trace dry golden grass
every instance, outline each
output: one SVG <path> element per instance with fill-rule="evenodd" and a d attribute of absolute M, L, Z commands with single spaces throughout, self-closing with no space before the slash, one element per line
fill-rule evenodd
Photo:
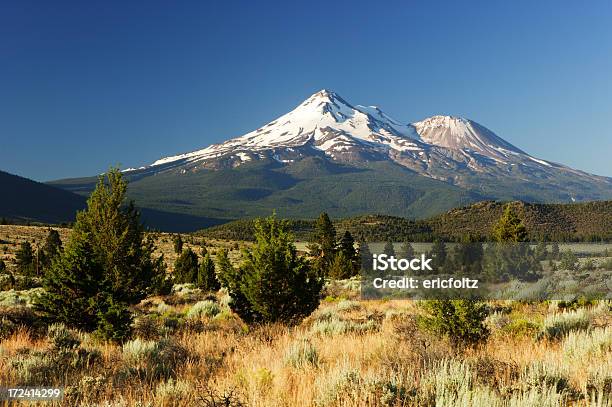
<path fill-rule="evenodd" d="M 514 406 L 557 405 L 556 392 L 547 387 L 551 382 L 558 387 L 570 405 L 587 406 L 592 392 L 612 392 L 612 340 L 600 350 L 584 349 L 579 359 L 571 359 L 564 350 L 564 338 L 556 340 L 537 339 L 533 332 L 512 328 L 511 322 L 524 321 L 539 327 L 547 316 L 557 311 L 549 303 L 527 304 L 503 302 L 494 305 L 506 307 L 508 321 L 494 328 L 487 342 L 476 349 L 454 349 L 446 339 L 429 334 L 416 324 L 415 318 L 421 311 L 418 303 L 411 301 L 357 301 L 357 293 L 333 288 L 316 312 L 297 326 L 269 325 L 249 328 L 227 309 L 214 317 L 188 318 L 188 311 L 205 293 L 183 301 L 177 293 L 170 296 L 149 298 L 133 309 L 138 318 L 149 317 L 153 320 L 154 338 L 145 337 L 144 331 L 135 330 L 134 337 L 141 340 L 125 350 L 121 345 L 99 341 L 90 334 L 78 333 L 81 343 L 77 350 L 56 350 L 43 329 L 20 327 L 4 337 L 0 328 L 0 384 L 20 385 L 33 372 L 46 379 L 34 384 L 66 386 L 67 391 L 63 406 L 222 406 L 224 398 L 230 406 L 287 407 L 325 406 L 502 406 L 515 396 Z M 12 258 L 19 243 L 24 240 L 41 244 L 46 236 L 45 227 L 0 226 L 0 252 L 7 259 Z M 589 308 L 591 330 L 612 327 L 612 316 L 609 305 Z M 171 267 L 176 257 L 170 234 L 155 234 L 157 250 Z M 338 333 L 316 330 L 317 322 L 340 320 L 350 328 Z M 236 242 L 207 241 L 207 250 L 232 249 Z M 199 252 L 203 242 L 199 237 L 184 236 L 185 245 Z M 90 364 L 80 365 L 79 353 L 96 356 Z M 0 316 L 9 314 L 17 309 L 0 309 Z M 65 243 L 69 230 L 61 229 L 60 234 Z M 236 262 L 240 252 L 231 250 L 231 258 Z M 219 304 L 223 304 L 224 292 L 216 294 Z M 151 346 L 158 346 L 160 350 L 149 351 Z M 159 363 L 171 360 L 170 367 Z"/>
<path fill-rule="evenodd" d="M 448 361 L 465 362 L 473 370 L 476 387 L 497 394 L 521 388 L 521 373 L 539 361 L 553 372 L 562 372 L 577 395 L 571 405 L 588 405 L 584 395 L 587 388 L 588 372 L 598 365 L 603 369 L 612 365 L 612 344 L 596 357 L 588 357 L 578 361 L 568 359 L 560 341 L 539 340 L 499 330 L 494 331 L 487 343 L 476 349 L 452 349 L 447 341 L 424 332 L 414 325 L 413 316 L 420 311 L 416 303 L 408 301 L 364 301 L 343 312 L 339 303 L 323 303 L 314 314 L 297 327 L 270 325 L 248 328 L 235 318 L 226 314 L 221 318 L 203 318 L 198 328 L 186 325 L 166 334 L 185 350 L 189 358 L 176 364 L 176 369 L 164 377 L 144 377 L 129 372 L 130 363 L 120 345 L 98 342 L 89 335 L 83 334 L 82 348 L 99 350 L 101 357 L 90 369 L 70 370 L 69 375 L 56 377 L 52 383 L 69 387 L 66 405 L 84 405 L 112 400 L 120 405 L 164 405 L 207 406 L 197 395 L 201 394 L 209 401 L 231 393 L 246 406 L 316 406 L 323 405 L 346 406 L 420 405 L 420 401 L 410 402 L 411 396 L 397 398 L 399 394 L 411 394 L 429 386 L 439 364 Z M 18 383 L 21 372 L 11 363 L 22 350 L 55 352 L 45 337 L 22 328 L 0 342 L 0 383 Z M 330 314 L 349 321 L 376 320 L 376 329 L 367 332 L 326 335 L 312 331 L 313 322 Z M 548 312 L 548 305 L 539 306 L 514 304 L 514 315 L 536 320 L 542 312 Z M 292 364 L 289 356 L 304 343 L 316 351 L 316 356 L 300 365 Z M 189 306 L 182 304 L 172 310 L 185 313 Z M 105 384 L 94 390 L 96 380 Z"/>
<path fill-rule="evenodd" d="M 21 243 L 26 242 L 30 242 L 35 252 L 37 247 L 43 247 L 48 233 L 48 228 L 39 226 L 0 225 L 0 259 L 3 259 L 7 264 L 10 267 L 14 261 L 15 255 Z M 213 256 L 219 250 L 224 249 L 228 250 L 230 260 L 237 261 L 240 256 L 240 248 L 251 246 L 251 242 L 241 242 L 225 241 L 210 239 L 204 239 L 198 236 L 186 234 L 182 234 L 184 245 L 184 249 L 191 248 L 199 255 L 204 245 Z M 173 239 L 174 234 L 167 233 L 155 232 L 153 234 L 156 248 L 155 255 L 163 255 L 169 271 L 172 272 L 174 263 L 178 255 L 174 252 Z M 68 242 L 71 229 L 67 228 L 52 227 L 57 230 L 64 245 Z M 238 244 L 238 250 L 235 248 Z"/>

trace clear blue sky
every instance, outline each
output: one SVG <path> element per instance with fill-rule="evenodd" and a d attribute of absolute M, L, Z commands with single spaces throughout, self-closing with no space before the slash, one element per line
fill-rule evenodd
<path fill-rule="evenodd" d="M 530 154 L 602 175 L 612 176 L 612 11 L 611 1 L 396 1 L 302 1 L 140 1 L 21 1 L 0 3 L 0 169 L 39 180 L 98 174 L 113 164 L 138 167 L 163 156 L 197 149 L 247 132 L 288 111 L 316 90 L 329 87 L 354 104 L 375 104 L 395 118 L 409 123 L 434 114 L 459 115 L 474 119 Z"/>

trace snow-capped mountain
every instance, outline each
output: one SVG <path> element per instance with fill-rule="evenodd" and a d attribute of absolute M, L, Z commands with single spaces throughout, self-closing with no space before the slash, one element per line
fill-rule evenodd
<path fill-rule="evenodd" d="M 123 170 L 129 182 L 128 194 L 142 208 L 147 209 L 147 219 L 162 228 L 184 225 L 184 230 L 246 217 L 267 216 L 274 210 L 281 216 L 303 219 L 316 217 L 323 210 L 335 218 L 373 213 L 419 218 L 426 217 L 483 200 L 521 200 L 531 202 L 565 202 L 612 199 L 612 179 L 593 175 L 532 156 L 496 135 L 490 130 L 472 120 L 448 116 L 435 116 L 410 124 L 390 117 L 377 107 L 353 105 L 332 91 L 323 90 L 312 95 L 290 112 L 247 134 L 193 152 L 162 158 L 143 168 Z M 49 184 L 86 195 L 96 186 L 97 177 L 53 181 Z"/>
<path fill-rule="evenodd" d="M 558 189 L 560 200 L 574 201 L 601 197 L 589 192 L 594 183 L 597 189 L 612 194 L 611 178 L 597 176 L 531 156 L 503 139 L 485 127 L 469 119 L 449 116 L 434 116 L 412 124 L 393 119 L 376 106 L 352 105 L 333 91 L 321 90 L 308 98 L 292 111 L 245 135 L 192 152 L 160 159 L 138 171 L 151 172 L 179 170 L 183 173 L 210 169 L 233 168 L 248 162 L 267 159 L 289 164 L 311 156 L 319 156 L 337 163 L 359 166 L 372 161 L 390 161 L 425 176 L 477 191 L 499 196 L 494 190 L 509 182 L 515 190 L 527 182 L 533 187 Z M 526 192 L 525 199 L 536 199 Z"/>
<path fill-rule="evenodd" d="M 401 151 L 409 149 L 419 149 L 416 143 L 419 137 L 412 126 L 395 121 L 375 107 L 353 106 L 332 91 L 323 90 L 312 95 L 292 111 L 257 129 L 240 137 L 193 152 L 165 158 L 155 161 L 151 166 L 156 166 L 178 161 L 195 163 L 223 157 L 236 159 L 231 161 L 234 166 L 246 161 L 261 158 L 271 151 L 277 160 L 288 162 L 300 156 L 300 152 L 295 150 L 312 149 L 321 151 L 332 157 L 357 149 L 372 150 L 382 147 Z"/>

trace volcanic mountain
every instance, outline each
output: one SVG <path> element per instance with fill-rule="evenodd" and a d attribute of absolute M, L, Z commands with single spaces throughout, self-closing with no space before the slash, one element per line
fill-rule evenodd
<path fill-rule="evenodd" d="M 421 217 L 485 198 L 502 199 L 517 199 L 534 202 L 566 202 L 612 198 L 612 179 L 587 173 L 532 156 L 501 138 L 485 127 L 469 119 L 449 116 L 434 116 L 412 124 L 393 119 L 376 106 L 352 105 L 333 91 L 323 90 L 312 95 L 290 112 L 245 135 L 192 152 L 162 158 L 145 167 L 124 170 L 131 182 L 130 194 L 142 205 L 160 210 L 226 219 L 265 214 L 275 209 L 287 216 L 308 217 L 325 210 L 337 216 L 345 216 L 374 212 L 404 216 Z M 92 178 L 55 181 L 57 186 L 85 194 L 92 188 Z"/>

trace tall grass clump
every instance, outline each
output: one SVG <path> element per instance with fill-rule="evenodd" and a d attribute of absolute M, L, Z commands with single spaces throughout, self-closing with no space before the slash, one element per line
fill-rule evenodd
<path fill-rule="evenodd" d="M 315 321 L 311 327 L 310 332 L 315 334 L 328 335 L 332 336 L 350 333 L 363 333 L 376 330 L 377 327 L 375 321 L 371 320 L 363 322 L 357 322 L 336 318 L 330 318 L 332 319 L 319 320 Z"/>
<path fill-rule="evenodd" d="M 592 364 L 587 368 L 586 375 L 586 385 L 585 392 L 587 396 L 594 397 L 598 399 L 605 397 L 610 404 L 604 404 L 607 405 L 612 405 L 612 358 L 609 358 L 602 363 Z"/>
<path fill-rule="evenodd" d="M 349 300 L 342 300 L 336 305 L 336 309 L 339 311 L 350 311 L 357 310 L 361 308 L 361 304 L 357 301 Z"/>
<path fill-rule="evenodd" d="M 566 335 L 572 331 L 579 330 L 584 330 L 589 328 L 591 323 L 591 315 L 586 309 L 582 308 L 573 311 L 567 311 L 559 313 L 553 313 L 545 318 L 542 329 L 539 335 L 540 338 L 553 339 L 558 339 Z"/>
<path fill-rule="evenodd" d="M 56 349 L 72 349 L 77 347 L 80 345 L 81 341 L 75 333 L 67 328 L 64 324 L 60 323 L 54 323 L 56 324 L 51 324 L 48 328 L 47 336 L 53 345 Z"/>
<path fill-rule="evenodd" d="M 455 405 L 460 399 L 465 400 L 472 391 L 474 375 L 469 365 L 464 361 L 459 361 L 452 359 L 444 359 L 435 363 L 424 373 L 419 391 L 419 398 L 422 404 L 439 406 L 444 405 Z"/>
<path fill-rule="evenodd" d="M 544 407 L 553 407 L 566 406 L 567 404 L 565 395 L 557 390 L 553 385 L 549 387 L 533 387 L 526 390 L 515 393 L 511 396 L 507 403 L 500 404 L 500 407 L 529 407 L 533 406 Z"/>
<path fill-rule="evenodd" d="M 204 300 L 196 303 L 191 307 L 187 313 L 187 318 L 196 319 L 204 317 L 211 318 L 221 313 L 222 309 L 217 303 L 209 300 Z"/>
<path fill-rule="evenodd" d="M 137 338 L 123 344 L 122 350 L 124 359 L 129 363 L 137 363 L 141 361 L 145 360 L 155 351 L 156 345 L 156 341 L 148 341 Z"/>
<path fill-rule="evenodd" d="M 571 331 L 564 339 L 562 343 L 563 353 L 568 357 L 578 360 L 588 357 L 596 356 L 601 356 L 612 349 L 612 327 L 607 327 L 603 328 L 597 328 L 590 331 Z"/>
<path fill-rule="evenodd" d="M 309 339 L 300 339 L 291 344 L 285 355 L 285 363 L 295 368 L 312 367 L 318 367 L 320 360 L 318 350 Z"/>
<path fill-rule="evenodd" d="M 63 324 L 50 325 L 48 336 L 51 346 L 41 350 L 31 350 L 27 348 L 23 348 L 7 361 L 17 381 L 16 385 L 39 385 L 43 383 L 53 384 L 71 375 L 91 368 L 101 361 L 101 352 L 96 349 L 89 350 L 79 346 L 81 342 L 72 331 L 68 330 Z"/>
<path fill-rule="evenodd" d="M 176 380 L 171 378 L 166 381 L 162 381 L 156 386 L 155 393 L 156 402 L 157 400 L 160 405 L 167 406 L 177 405 L 182 401 L 187 401 L 193 390 L 191 384 L 186 381 L 180 379 Z"/>
<path fill-rule="evenodd" d="M 315 401 L 315 405 L 321 407 L 325 407 L 338 405 L 342 405 L 341 401 L 348 400 L 353 400 L 357 398 L 357 394 L 363 387 L 363 380 L 358 370 L 341 367 L 336 371 L 332 371 L 329 375 L 323 376 L 317 376 L 315 382 L 315 386 L 317 390 L 317 395 Z"/>
<path fill-rule="evenodd" d="M 520 380 L 521 384 L 527 389 L 553 389 L 560 394 L 562 393 L 569 396 L 575 396 L 578 391 L 572 387 L 566 365 L 547 363 L 540 361 L 536 361 L 527 366 L 522 372 Z"/>
<path fill-rule="evenodd" d="M 128 342 L 123 345 L 123 356 L 128 368 L 129 372 L 141 378 L 165 378 L 176 377 L 177 372 L 187 360 L 188 356 L 187 350 L 177 343 L 169 339 L 163 339 L 159 341 L 146 341 L 138 338 Z"/>

